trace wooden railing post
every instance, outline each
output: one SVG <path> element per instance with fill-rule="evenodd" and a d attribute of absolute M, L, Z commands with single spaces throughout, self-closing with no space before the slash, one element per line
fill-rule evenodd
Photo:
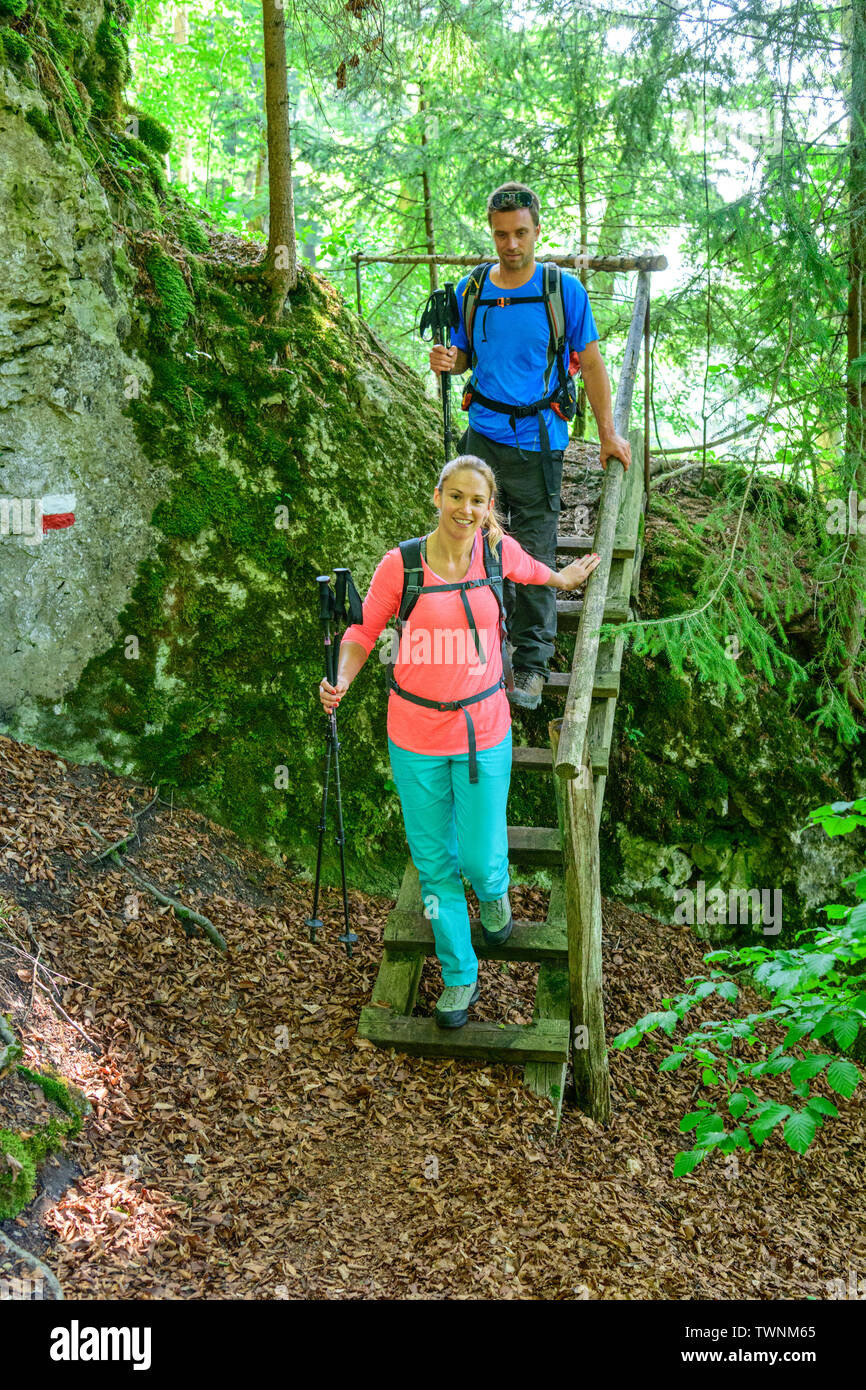
<path fill-rule="evenodd" d="M 613 545 L 619 514 L 625 470 L 621 462 L 612 458 L 608 460 L 593 545 L 602 560 L 587 580 L 583 610 L 577 636 L 555 771 L 560 778 L 576 778 L 584 762 L 587 730 L 592 699 L 593 678 L 598 655 L 600 629 L 603 622 L 612 559 Z M 628 435 L 631 404 L 645 322 L 645 312 L 649 294 L 650 274 L 643 269 L 639 274 L 632 318 L 614 406 L 614 427 L 619 435 Z M 630 467 L 640 467 L 634 458 Z"/>
<path fill-rule="evenodd" d="M 607 1126 L 611 1116 L 610 1088 L 605 1033 L 602 982 L 602 922 L 598 838 L 596 830 L 592 771 L 587 760 L 578 778 L 565 781 L 553 777 L 562 845 L 568 942 L 568 966 L 573 1073 L 578 1105 L 595 1120 Z M 549 722 L 550 738 L 555 762 L 562 719 Z"/>

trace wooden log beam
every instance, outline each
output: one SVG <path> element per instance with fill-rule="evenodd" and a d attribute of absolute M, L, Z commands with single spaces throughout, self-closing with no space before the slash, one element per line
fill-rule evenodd
<path fill-rule="evenodd" d="M 552 262 L 566 267 L 585 268 L 608 272 L 637 270 L 643 273 L 666 269 L 668 264 L 666 256 L 660 255 L 606 256 L 591 256 L 587 254 L 550 254 L 536 258 L 539 263 Z M 355 265 L 378 263 L 416 265 L 462 265 L 473 267 L 484 262 L 485 256 L 471 255 L 424 254 L 414 255 L 401 254 L 389 255 L 356 255 L 352 258 Z M 492 265 L 497 262 L 491 259 Z"/>
<path fill-rule="evenodd" d="M 601 938 L 602 924 L 598 841 L 591 769 L 585 764 L 580 778 L 564 782 L 553 779 L 561 833 L 565 886 L 573 1076 L 577 1102 L 594 1120 L 606 1125 L 610 1123 L 611 1107 L 603 1006 Z M 549 722 L 551 745 L 556 755 L 562 721 Z"/>
<path fill-rule="evenodd" d="M 592 699 L 593 678 L 597 662 L 600 629 L 604 620 L 613 549 L 620 509 L 625 471 L 621 462 L 611 457 L 608 461 L 600 503 L 593 548 L 601 557 L 601 561 L 587 581 L 572 665 L 572 675 L 558 747 L 555 771 L 560 778 L 571 779 L 577 777 L 582 766 Z M 639 360 L 649 292 L 649 275 L 643 270 L 639 277 L 632 318 L 614 406 L 614 427 L 619 434 L 627 434 L 635 378 Z M 639 469 L 639 463 L 633 459 L 632 468 Z"/>

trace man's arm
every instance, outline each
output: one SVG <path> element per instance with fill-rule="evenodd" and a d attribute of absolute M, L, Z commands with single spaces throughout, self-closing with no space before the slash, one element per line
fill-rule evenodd
<path fill-rule="evenodd" d="M 619 457 L 627 471 L 631 459 L 630 444 L 615 432 L 612 412 L 610 382 L 599 350 L 598 341 L 593 339 L 578 353 L 584 387 L 597 424 L 599 436 L 601 464 L 604 469 L 608 457 Z"/>

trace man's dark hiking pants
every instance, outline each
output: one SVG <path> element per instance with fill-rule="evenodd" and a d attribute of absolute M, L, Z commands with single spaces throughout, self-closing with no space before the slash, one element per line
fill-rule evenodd
<path fill-rule="evenodd" d="M 458 446 L 464 454 L 473 454 L 489 463 L 497 480 L 499 511 L 504 514 L 508 531 L 532 557 L 556 570 L 556 547 L 559 518 L 563 450 L 553 451 L 556 485 L 554 510 L 550 504 L 541 465 L 540 451 L 523 450 L 491 440 L 469 426 Z M 506 579 L 503 584 L 509 640 L 514 646 L 512 661 L 514 669 L 546 672 L 553 654 L 556 632 L 556 589 L 541 585 L 519 585 Z"/>

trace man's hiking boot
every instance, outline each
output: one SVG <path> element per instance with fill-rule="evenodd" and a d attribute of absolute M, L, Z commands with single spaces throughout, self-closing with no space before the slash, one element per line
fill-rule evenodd
<path fill-rule="evenodd" d="M 542 691 L 547 677 L 544 672 L 524 670 L 517 670 L 514 674 L 514 689 L 507 692 L 509 700 L 513 706 L 525 709 L 536 709 L 540 703 Z"/>
<path fill-rule="evenodd" d="M 471 984 L 445 987 L 438 1000 L 434 1014 L 436 1025 L 445 1028 L 457 1028 L 466 1024 L 468 1016 L 468 1008 L 478 1000 L 481 988 L 477 980 Z"/>
<path fill-rule="evenodd" d="M 483 938 L 489 944 L 500 944 L 509 938 L 513 929 L 513 919 L 508 892 L 498 899 L 487 902 L 480 902 L 480 909 Z"/>

